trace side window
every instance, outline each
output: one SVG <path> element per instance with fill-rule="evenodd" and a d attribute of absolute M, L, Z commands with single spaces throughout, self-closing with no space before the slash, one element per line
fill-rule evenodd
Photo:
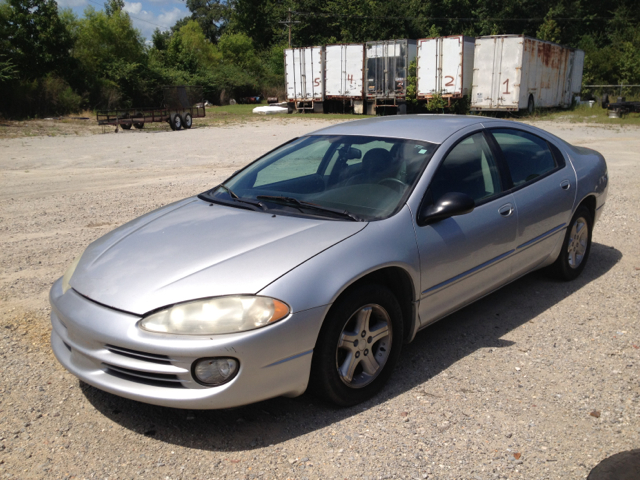
<path fill-rule="evenodd" d="M 503 153 L 511 175 L 513 183 L 515 187 L 526 183 L 555 169 L 557 165 L 553 155 L 546 141 L 534 135 L 521 131 L 509 129 L 496 129 L 490 130 Z"/>
<path fill-rule="evenodd" d="M 496 163 L 483 133 L 477 133 L 463 140 L 452 149 L 438 169 L 431 183 L 430 188 L 435 203 L 443 195 L 450 192 L 458 192 L 467 194 L 477 203 L 502 191 L 500 179 Z"/>

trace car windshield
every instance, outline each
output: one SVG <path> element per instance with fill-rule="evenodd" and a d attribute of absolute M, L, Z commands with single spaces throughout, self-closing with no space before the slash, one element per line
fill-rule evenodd
<path fill-rule="evenodd" d="M 415 183 L 438 146 L 424 141 L 362 136 L 329 136 L 318 135 L 301 137 L 271 152 L 240 171 L 224 183 L 203 194 L 202 198 L 240 207 L 266 211 L 279 210 L 287 214 L 318 216 L 347 220 L 379 220 L 393 215 L 403 204 Z"/>

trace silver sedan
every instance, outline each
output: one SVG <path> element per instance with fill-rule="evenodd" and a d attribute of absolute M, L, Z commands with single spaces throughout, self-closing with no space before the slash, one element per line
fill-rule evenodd
<path fill-rule="evenodd" d="M 343 407 L 367 400 L 382 388 L 399 359 L 403 343 L 411 342 L 418 331 L 533 270 L 544 268 L 561 280 L 575 279 L 585 267 L 589 256 L 592 230 L 605 205 L 608 181 L 605 159 L 596 151 L 573 146 L 542 130 L 514 122 L 479 117 L 421 115 L 359 120 L 329 127 L 283 144 L 203 194 L 168 205 L 123 225 L 89 245 L 51 289 L 52 348 L 59 362 L 83 381 L 107 392 L 152 404 L 191 409 L 227 408 L 280 396 L 298 396 L 308 389 Z"/>

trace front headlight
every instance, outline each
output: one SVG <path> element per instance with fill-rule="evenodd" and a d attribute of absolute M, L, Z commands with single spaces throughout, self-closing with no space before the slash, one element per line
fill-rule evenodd
<path fill-rule="evenodd" d="M 233 333 L 256 329 L 276 322 L 286 317 L 290 312 L 289 306 L 280 301 L 272 298 L 249 295 L 234 295 L 194 301 L 175 305 L 167 309 L 152 314 L 140 321 L 139 327 L 149 332 L 190 335 L 208 335 Z"/>
<path fill-rule="evenodd" d="M 62 290 L 63 294 L 67 292 L 71 287 L 69 283 L 71 278 L 75 271 L 84 252 L 75 258 L 66 271 L 63 276 L 62 281 Z"/>

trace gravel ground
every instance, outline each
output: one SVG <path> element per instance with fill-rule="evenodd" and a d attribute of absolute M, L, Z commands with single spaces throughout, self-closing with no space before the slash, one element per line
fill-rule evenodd
<path fill-rule="evenodd" d="M 2 374 L 0 380 L 0 478 L 126 478 L 137 479 L 274 478 L 583 479 L 603 458 L 640 445 L 640 386 L 637 373 L 640 362 L 639 294 L 640 252 L 639 245 L 640 129 L 566 125 L 542 122 L 538 125 L 576 144 L 598 148 L 608 160 L 611 186 L 607 207 L 594 233 L 590 262 L 581 277 L 572 283 L 557 283 L 536 272 L 421 332 L 412 344 L 405 346 L 398 370 L 383 393 L 364 404 L 348 409 L 335 409 L 306 394 L 294 399 L 279 398 L 232 410 L 196 412 L 155 407 L 115 397 L 80 382 L 57 363 L 49 348 L 48 288 L 74 258 L 91 241 L 120 224 L 164 204 L 201 192 L 255 157 L 290 138 L 328 124 L 321 120 L 274 121 L 174 133 L 170 132 L 0 140 L 0 350 Z"/>

